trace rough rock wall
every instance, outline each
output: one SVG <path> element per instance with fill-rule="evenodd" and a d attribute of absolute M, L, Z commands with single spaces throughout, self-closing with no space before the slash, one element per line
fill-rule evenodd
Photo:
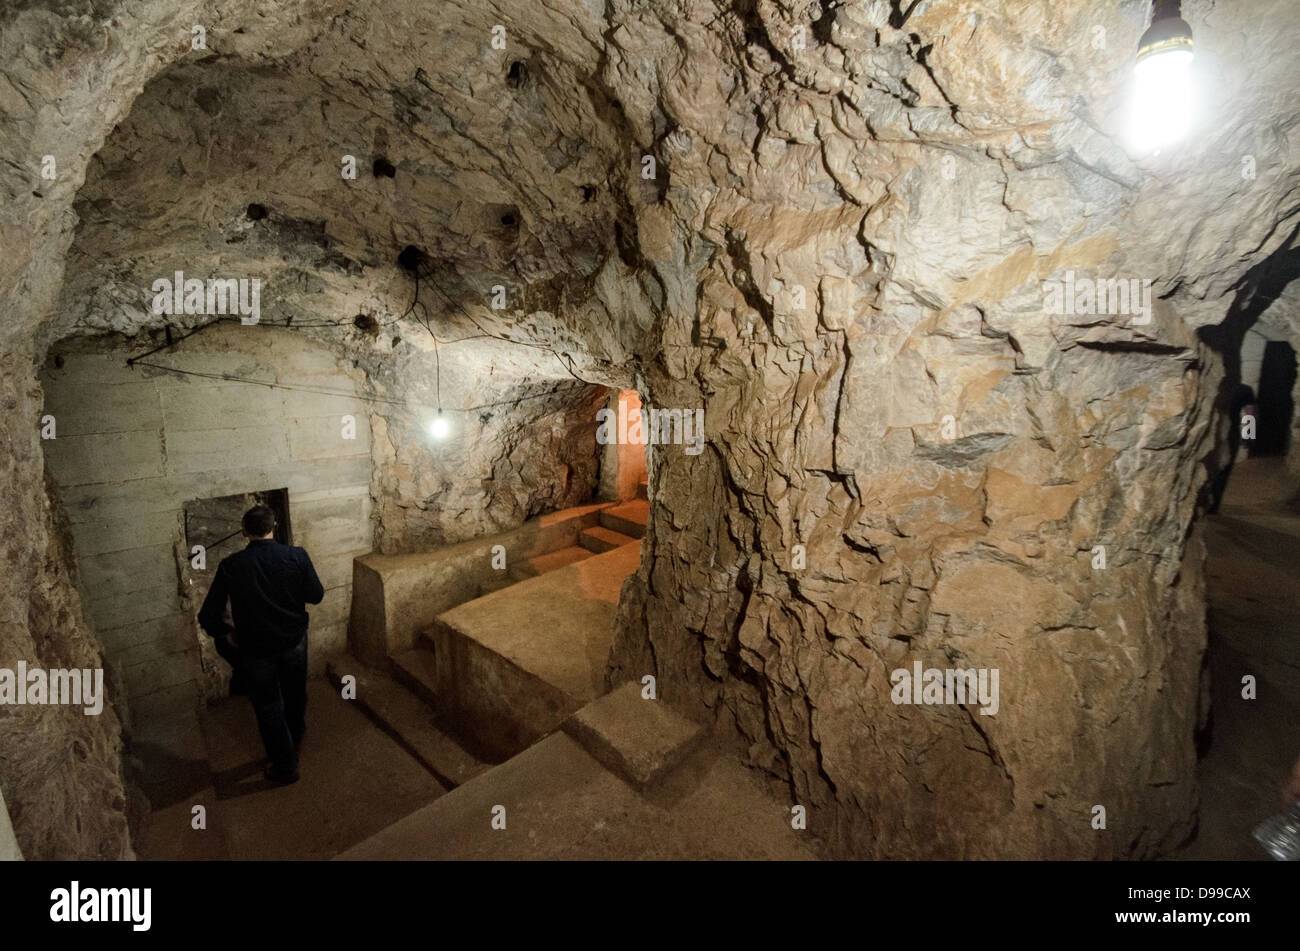
<path fill-rule="evenodd" d="M 121 767 L 120 727 L 111 702 L 97 716 L 86 715 L 80 706 L 32 705 L 0 707 L 0 783 L 19 847 L 26 857 L 36 859 L 130 858 Z M 45 491 L 30 491 L 30 485 L 42 486 L 39 437 L 30 423 L 39 408 L 39 391 L 25 357 L 6 354 L 0 366 L 5 411 L 0 426 L 0 445 L 4 446 L 4 476 L 11 487 L 34 477 L 23 492 L 6 490 L 3 539 L 4 569 L 0 590 L 4 611 L 0 626 L 0 668 L 15 669 L 19 661 L 44 669 L 103 668 L 102 654 L 82 619 L 80 600 L 68 571 L 70 556 L 67 534 L 58 526 Z"/>
<path fill-rule="evenodd" d="M 1185 3 L 1215 87 L 1207 96 L 1212 118 L 1179 153 L 1136 161 L 1122 149 L 1124 78 L 1145 17 L 1143 5 L 936 3 L 787 4 L 735 5 L 718 26 L 704 11 L 661 26 L 649 12 L 629 13 L 615 33 L 609 69 L 621 78 L 635 128 L 660 143 L 669 178 L 662 202 L 642 208 L 638 222 L 642 253 L 666 286 L 662 353 L 645 375 L 652 404 L 705 407 L 710 451 L 695 460 L 670 446 L 654 451 L 652 516 L 643 568 L 625 593 L 611 679 L 658 673 L 661 695 L 713 718 L 746 745 L 750 762 L 784 776 L 836 853 L 880 857 L 1144 857 L 1175 847 L 1195 822 L 1193 733 L 1200 716 L 1204 550 L 1194 521 L 1221 368 L 1193 328 L 1224 319 L 1244 269 L 1288 248 L 1297 192 L 1285 136 L 1243 115 L 1258 88 L 1287 87 L 1283 72 L 1251 78 L 1238 25 L 1210 4 Z M 1001 707 L 895 705 L 890 673 L 923 666 L 999 669 Z M 1150 317 L 1049 313 L 1046 284 L 1071 272 L 1092 278 L 1135 277 L 1155 284 Z M 1297 23 L 1278 11 L 1284 35 L 1251 33 L 1249 61 L 1291 61 Z M 665 41 L 674 46 L 649 77 L 631 51 Z M 1258 177 L 1239 175 L 1245 152 L 1257 161 Z M 1092 827 L 1096 804 L 1109 815 L 1105 831 Z M 1209 200 L 1216 217 L 1189 221 Z"/>
<path fill-rule="evenodd" d="M 431 440 L 422 425 L 428 417 L 374 417 L 375 452 L 376 550 L 389 554 L 424 551 L 478 536 L 508 530 L 535 516 L 592 501 L 598 476 L 596 412 L 606 400 L 604 387 L 561 383 L 557 392 L 503 398 L 475 412 L 457 415 L 460 430 L 443 442 Z M 475 397 L 491 390 L 479 389 L 470 391 Z"/>

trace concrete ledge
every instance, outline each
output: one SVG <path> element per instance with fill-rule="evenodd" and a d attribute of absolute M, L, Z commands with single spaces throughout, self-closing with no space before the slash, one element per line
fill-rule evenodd
<path fill-rule="evenodd" d="M 598 524 L 599 512 L 611 503 L 602 503 L 563 510 L 536 518 L 511 531 L 471 540 L 431 552 L 401 555 L 367 554 L 354 559 L 349 641 L 352 653 L 365 663 L 380 667 L 389 655 L 413 647 L 420 632 L 430 628 L 438 615 L 478 596 L 485 586 L 500 579 L 511 567 L 533 557 L 576 545 L 580 532 Z M 492 569 L 492 547 L 499 544 L 506 548 L 507 571 Z"/>
<path fill-rule="evenodd" d="M 564 720 L 604 692 L 605 672 L 622 583 L 640 565 L 640 545 L 629 544 L 531 579 L 442 613 L 425 636 L 431 645 L 437 673 L 436 696 L 438 708 L 446 721 L 496 758 L 510 757 L 560 726 Z"/>
<path fill-rule="evenodd" d="M 644 537 L 649 515 L 649 501 L 637 499 L 613 506 L 600 513 L 600 524 L 607 528 L 633 538 L 639 539 Z"/>
<path fill-rule="evenodd" d="M 636 543 L 637 539 L 602 526 L 594 526 L 583 531 L 579 537 L 579 545 L 595 553 L 604 553 L 619 547 Z"/>
<path fill-rule="evenodd" d="M 488 769 L 488 764 L 479 761 L 439 728 L 433 720 L 431 707 L 382 672 L 369 668 L 349 657 L 331 659 L 327 676 L 336 686 L 340 686 L 345 675 L 356 677 L 356 703 L 373 721 L 427 769 L 442 786 L 448 789 L 455 788 Z"/>
<path fill-rule="evenodd" d="M 489 761 L 500 762 L 534 744 L 582 706 L 581 701 L 453 627 L 438 622 L 425 636 L 432 646 L 437 668 L 436 708 L 441 718 L 464 736 L 476 753 Z"/>
<path fill-rule="evenodd" d="M 638 789 L 645 790 L 672 770 L 690 754 L 704 734 L 702 727 L 668 707 L 663 701 L 642 699 L 640 684 L 629 682 L 582 708 L 564 723 L 563 730 L 577 740 L 600 763 Z"/>

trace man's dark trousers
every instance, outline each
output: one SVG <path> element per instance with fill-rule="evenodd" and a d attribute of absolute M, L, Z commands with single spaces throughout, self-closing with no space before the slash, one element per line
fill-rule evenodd
<path fill-rule="evenodd" d="M 281 652 L 264 657 L 250 657 L 241 652 L 241 662 L 263 742 L 275 772 L 284 777 L 295 776 L 298 771 L 298 749 L 305 731 L 306 684 L 308 664 L 307 636 L 304 635 L 297 645 Z"/>

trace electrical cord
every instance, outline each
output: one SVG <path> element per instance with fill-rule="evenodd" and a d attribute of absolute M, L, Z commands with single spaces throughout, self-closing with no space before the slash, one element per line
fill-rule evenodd
<path fill-rule="evenodd" d="M 481 333 L 440 341 L 432 326 L 428 309 L 420 299 L 421 270 L 418 266 L 412 271 L 414 284 L 412 301 L 406 310 L 396 318 L 378 323 L 380 327 L 390 326 L 410 317 L 428 332 L 434 343 L 435 357 L 435 391 L 436 407 L 348 392 L 296 387 L 222 374 L 211 374 L 146 362 L 146 358 L 173 347 L 219 323 L 243 322 L 241 318 L 233 316 L 218 316 L 188 332 L 176 340 L 170 340 L 138 356 L 127 358 L 127 367 L 144 366 L 173 373 L 232 382 L 239 382 L 324 395 L 335 395 L 400 406 L 442 410 L 440 372 L 440 347 L 469 340 L 489 338 L 512 344 L 544 350 L 554 355 L 568 373 L 581 384 L 590 385 L 577 374 L 571 355 L 533 342 L 516 340 L 488 331 L 457 301 L 446 293 L 429 272 L 423 276 L 445 301 L 460 311 Z M 295 323 L 291 316 L 279 329 L 298 330 L 302 329 L 341 326 L 355 321 L 347 320 Z M 459 408 L 463 412 L 487 409 L 556 394 L 553 389 L 550 393 Z"/>
<path fill-rule="evenodd" d="M 360 401 L 427 410 L 437 408 L 428 405 L 411 401 L 392 399 L 345 390 L 303 386 L 249 378 L 228 374 L 188 370 L 145 361 L 138 357 L 135 366 L 156 369 L 179 375 L 229 382 L 235 382 L 263 386 L 268 388 L 356 399 Z M 516 399 L 503 400 L 452 409 L 459 412 L 468 412 L 516 404 L 529 400 L 557 396 L 560 391 L 557 387 L 545 393 L 522 396 Z"/>

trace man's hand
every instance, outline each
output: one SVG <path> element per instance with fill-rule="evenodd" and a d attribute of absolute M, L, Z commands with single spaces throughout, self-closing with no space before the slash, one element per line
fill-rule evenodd
<path fill-rule="evenodd" d="M 1300 801 L 1300 759 L 1298 759 L 1284 785 L 1282 796 L 1284 810 L 1288 808 Z"/>

